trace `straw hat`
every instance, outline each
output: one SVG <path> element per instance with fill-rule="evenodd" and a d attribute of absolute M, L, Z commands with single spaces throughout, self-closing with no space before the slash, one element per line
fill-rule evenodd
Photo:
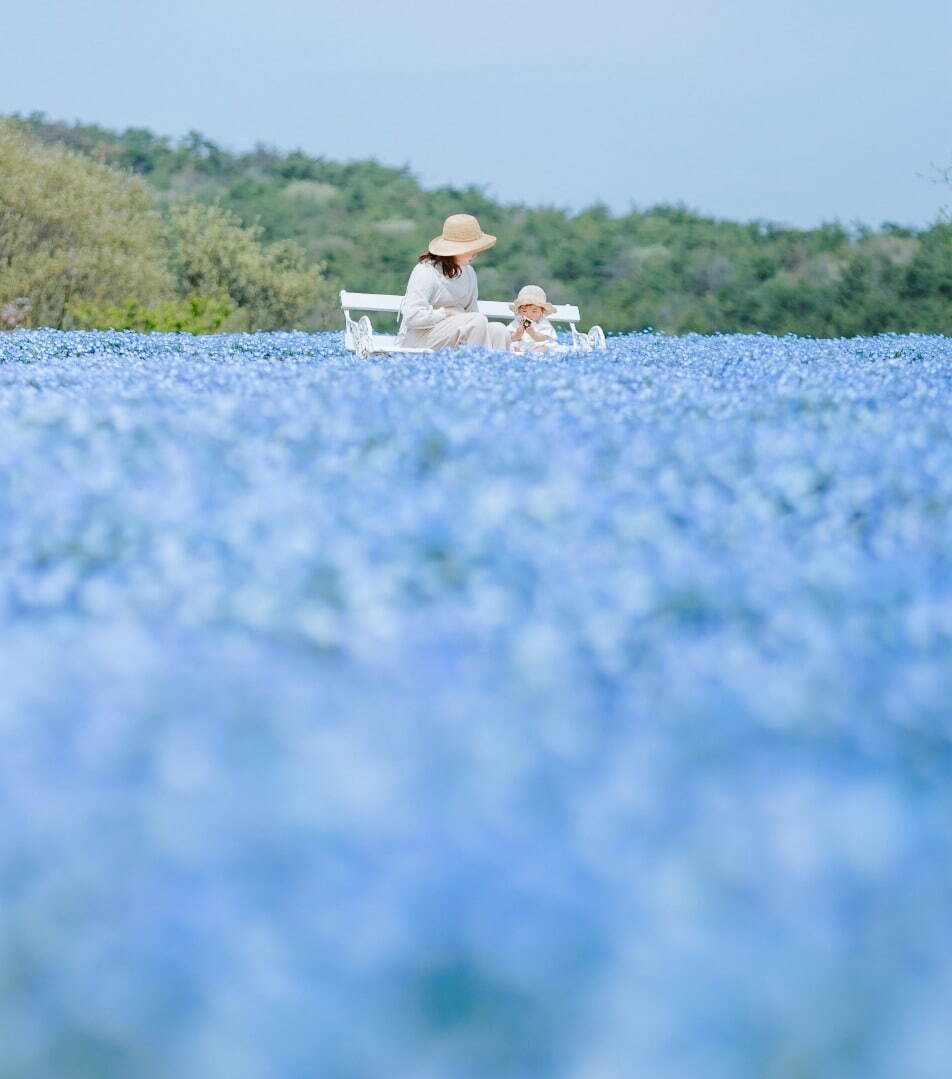
<path fill-rule="evenodd" d="M 513 303 L 509 305 L 513 312 L 518 313 L 520 307 L 532 304 L 541 307 L 545 314 L 552 314 L 557 308 L 548 302 L 544 291 L 541 287 L 533 285 L 526 285 L 521 289 Z"/>
<path fill-rule="evenodd" d="M 479 223 L 474 216 L 466 214 L 455 214 L 448 217 L 444 222 L 442 234 L 429 242 L 428 249 L 434 255 L 448 256 L 479 252 L 487 249 L 496 243 L 496 237 L 482 232 Z"/>

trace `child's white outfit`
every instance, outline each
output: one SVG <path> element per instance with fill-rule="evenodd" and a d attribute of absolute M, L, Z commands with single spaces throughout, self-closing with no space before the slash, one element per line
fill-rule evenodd
<path fill-rule="evenodd" d="M 535 333 L 545 336 L 545 341 L 537 341 L 530 337 L 527 330 L 521 340 L 512 342 L 510 347 L 512 351 L 524 353 L 544 352 L 558 344 L 557 332 L 547 318 L 543 315 L 538 321 L 534 322 L 532 327 Z M 515 334 L 522 322 L 521 318 L 517 317 L 509 326 L 510 333 Z"/>

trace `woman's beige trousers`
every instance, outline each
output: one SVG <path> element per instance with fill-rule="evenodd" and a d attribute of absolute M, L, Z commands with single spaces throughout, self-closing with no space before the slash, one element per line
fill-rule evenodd
<path fill-rule="evenodd" d="M 409 330 L 402 344 L 408 347 L 439 349 L 467 346 L 509 351 L 509 338 L 508 329 L 503 323 L 490 323 L 485 315 L 477 313 L 464 313 L 447 317 L 431 328 Z"/>

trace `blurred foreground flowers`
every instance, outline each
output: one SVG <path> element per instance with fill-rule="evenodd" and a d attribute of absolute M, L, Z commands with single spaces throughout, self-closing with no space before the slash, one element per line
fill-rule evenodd
<path fill-rule="evenodd" d="M 359 360 L 341 351 L 340 334 L 216 336 L 19 332 L 0 338 L 0 896 L 0 1076 L 293 1076 L 840 1077 L 944 1077 L 952 1047 L 946 1003 L 952 993 L 950 731 L 952 727 L 952 340 L 924 335 L 831 341 L 760 337 L 614 338 L 606 352 L 546 359 L 467 353 Z"/>

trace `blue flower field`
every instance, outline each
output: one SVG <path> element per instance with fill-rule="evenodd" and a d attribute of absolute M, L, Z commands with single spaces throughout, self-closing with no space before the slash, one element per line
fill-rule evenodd
<path fill-rule="evenodd" d="M 945 1079 L 952 1046 L 952 339 L 916 335 L 844 340 L 638 335 L 609 339 L 607 350 L 544 358 L 462 351 L 357 360 L 333 333 L 211 336 L 16 331 L 0 341 L 0 1079 Z"/>

